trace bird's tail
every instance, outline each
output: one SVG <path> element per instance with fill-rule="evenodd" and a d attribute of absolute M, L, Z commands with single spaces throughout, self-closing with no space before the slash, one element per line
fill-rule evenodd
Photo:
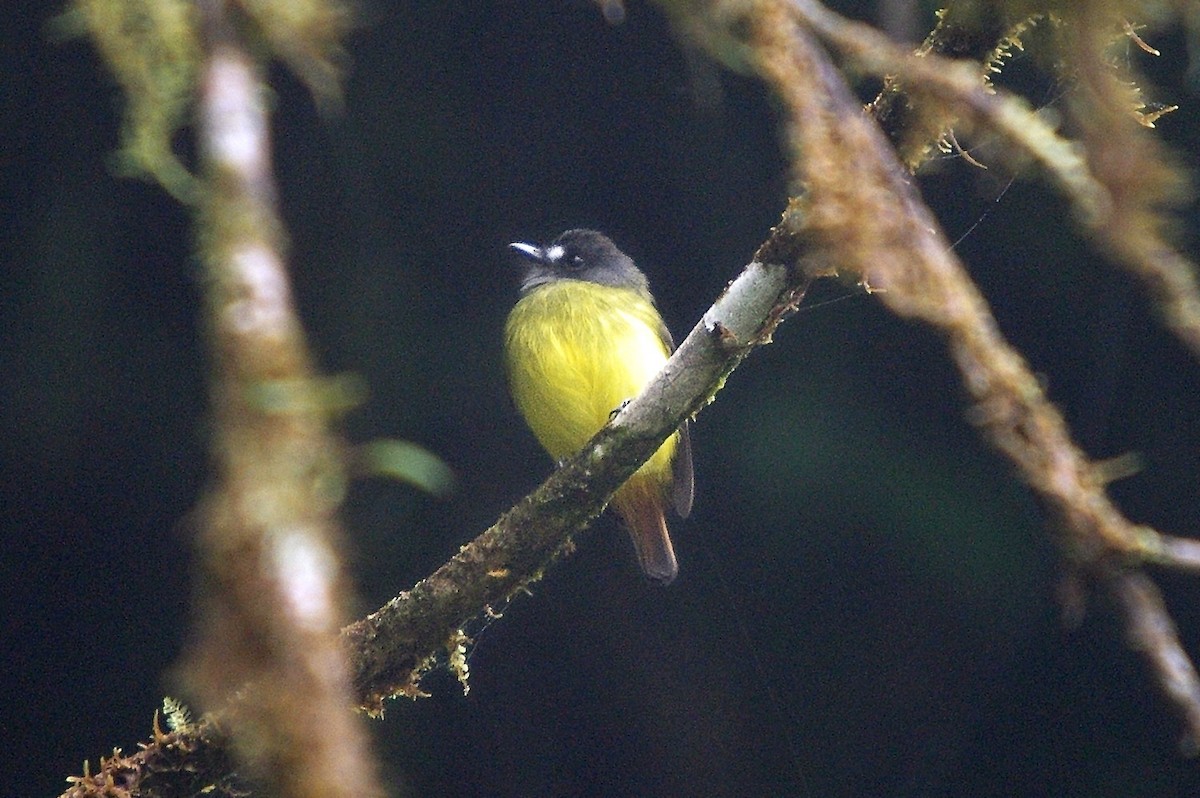
<path fill-rule="evenodd" d="M 678 575 L 678 565 L 666 524 L 664 510 L 666 499 L 660 486 L 654 480 L 640 479 L 637 474 L 616 493 L 613 501 L 614 507 L 624 520 L 634 545 L 641 568 L 647 577 L 663 585 L 671 583 Z"/>

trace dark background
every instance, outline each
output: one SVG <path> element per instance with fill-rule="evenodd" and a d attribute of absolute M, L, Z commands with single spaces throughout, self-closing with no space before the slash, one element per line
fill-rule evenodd
<path fill-rule="evenodd" d="M 1200 791 L 1197 763 L 1177 756 L 1178 725 L 1102 597 L 1077 629 L 1059 624 L 1059 565 L 1034 499 L 964 420 L 965 397 L 938 338 L 896 319 L 852 286 L 830 281 L 741 369 L 693 427 L 698 493 L 692 518 L 673 524 L 682 575 L 668 590 L 641 580 L 626 537 L 609 517 L 578 541 L 579 550 L 494 623 L 474 630 L 469 696 L 443 671 L 425 680 L 432 699 L 392 703 L 374 729 L 392 795 L 945 795 L 1186 796 Z M 776 110 L 758 82 L 688 60 L 655 9 L 635 2 L 624 25 L 610 28 L 589 1 L 368 5 L 352 39 L 344 113 L 323 119 L 293 77 L 275 70 L 276 156 L 298 302 L 322 367 L 363 376 L 371 397 L 344 422 L 353 441 L 400 436 L 436 451 L 457 473 L 461 489 L 445 502 L 381 480 L 355 484 L 345 510 L 364 612 L 432 570 L 546 475 L 551 466 L 508 402 L 500 362 L 500 332 L 516 286 L 503 246 L 585 224 L 609 231 L 647 270 L 668 323 L 681 337 L 750 255 L 783 209 L 788 181 Z M 57 9 L 34 3 L 8 9 L 0 58 L 0 275 L 0 580 L 2 584 L 0 734 L 8 760 L 5 795 L 56 795 L 84 761 L 146 738 L 189 625 L 190 511 L 206 477 L 205 355 L 198 332 L 199 296 L 187 212 L 155 186 L 113 175 L 121 97 L 87 42 L 52 42 L 46 22 Z M 1140 289 L 1082 243 L 1061 200 L 1036 177 L 1016 179 L 945 158 L 921 182 L 956 247 L 989 297 L 1006 335 L 1025 353 L 1093 457 L 1138 452 L 1145 468 L 1111 489 L 1129 517 L 1177 534 L 1195 534 L 1200 502 L 1200 369 L 1157 323 Z M 1130 50 L 1158 81 L 1152 97 L 1185 106 L 1159 124 L 1191 167 L 1200 145 L 1197 83 L 1188 83 L 1183 35 L 1161 33 L 1159 61 Z M 1189 651 L 1200 655 L 1200 579 L 1157 573 Z M 1007 73 L 1037 104 L 1056 100 L 1057 87 L 1024 56 Z M 1195 207 L 1178 232 L 1194 253 Z"/>

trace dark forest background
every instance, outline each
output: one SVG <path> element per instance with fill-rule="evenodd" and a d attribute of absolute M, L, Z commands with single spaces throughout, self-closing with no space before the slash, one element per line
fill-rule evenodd
<path fill-rule="evenodd" d="M 894 318 L 854 286 L 827 280 L 767 347 L 744 364 L 693 428 L 698 494 L 692 518 L 674 525 L 682 575 L 666 590 L 643 581 L 617 522 L 606 515 L 563 562 L 500 619 L 472 629 L 470 695 L 445 671 L 427 677 L 428 700 L 392 703 L 373 731 L 393 795 L 1187 796 L 1200 792 L 1197 763 L 1177 755 L 1178 724 L 1101 596 L 1076 629 L 1060 623 L 1060 563 L 1034 499 L 970 427 L 957 375 L 935 335 Z M 353 442 L 393 436 L 421 443 L 453 467 L 460 488 L 445 501 L 381 479 L 355 483 L 344 509 L 363 613 L 431 571 L 546 475 L 552 466 L 509 404 L 500 362 L 500 329 L 516 294 L 507 242 L 546 239 L 570 225 L 605 229 L 644 267 L 675 336 L 685 333 L 780 217 L 789 183 L 776 111 L 762 84 L 689 58 L 654 7 L 633 2 L 624 25 L 608 26 L 591 2 L 386 4 L 362 4 L 341 113 L 321 116 L 303 87 L 281 68 L 273 72 L 276 160 L 297 298 L 321 367 L 365 379 L 370 395 L 342 424 Z M 188 212 L 157 186 L 113 174 L 122 98 L 89 43 L 50 35 L 58 4 L 11 3 L 0 22 L 0 585 L 0 738 L 8 758 L 3 795 L 55 796 L 84 761 L 146 738 L 189 625 L 189 513 L 206 485 L 206 386 L 197 276 Z M 1140 287 L 1087 247 L 1058 196 L 1035 176 L 979 169 L 948 155 L 922 175 L 922 190 L 992 303 L 1003 330 L 1034 365 L 1092 457 L 1137 453 L 1144 468 L 1110 489 L 1130 519 L 1193 536 L 1200 516 L 1200 368 L 1157 322 Z M 1162 58 L 1128 49 L 1152 78 L 1151 98 L 1183 106 L 1158 124 L 1191 169 L 1200 150 L 1200 88 L 1184 32 L 1150 35 Z M 1187 647 L 1200 656 L 1200 579 L 1158 574 Z M 1052 109 L 1059 87 L 1029 53 L 1012 62 L 1004 80 Z M 1186 251 L 1197 254 L 1195 205 L 1177 231 Z M 870 4 L 839 6 L 870 20 Z"/>

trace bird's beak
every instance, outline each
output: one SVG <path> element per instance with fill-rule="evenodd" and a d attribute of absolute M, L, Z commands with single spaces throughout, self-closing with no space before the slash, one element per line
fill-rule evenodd
<path fill-rule="evenodd" d="M 526 243 L 517 242 L 509 244 L 509 248 L 520 254 L 523 257 L 538 263 L 546 263 L 546 257 L 545 252 L 541 247 Z"/>

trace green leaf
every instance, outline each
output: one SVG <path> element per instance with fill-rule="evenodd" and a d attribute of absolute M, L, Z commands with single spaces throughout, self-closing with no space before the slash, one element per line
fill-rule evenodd
<path fill-rule="evenodd" d="M 435 454 L 412 442 L 390 439 L 380 439 L 364 445 L 361 450 L 362 461 L 367 473 L 391 478 L 409 483 L 437 497 L 445 497 L 453 491 L 456 485 L 456 479 L 451 469 Z"/>

